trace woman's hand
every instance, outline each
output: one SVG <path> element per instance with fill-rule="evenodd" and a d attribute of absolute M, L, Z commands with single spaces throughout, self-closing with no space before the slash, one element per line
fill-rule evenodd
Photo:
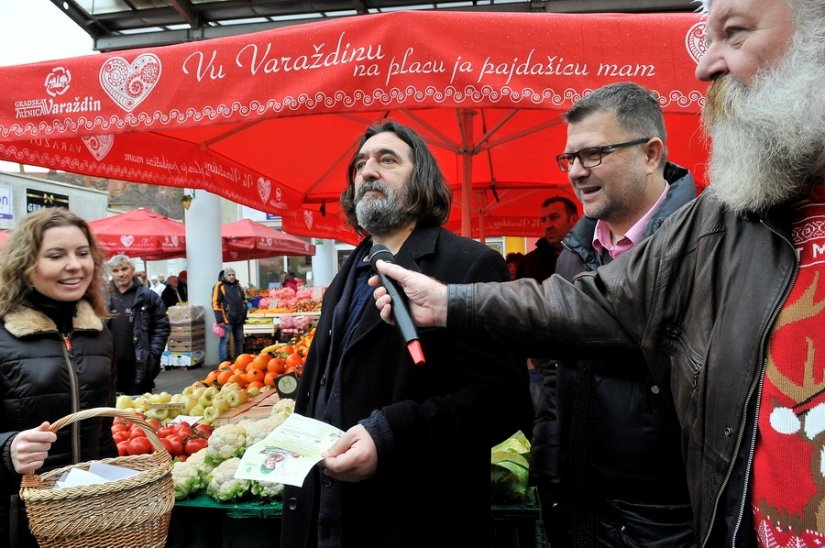
<path fill-rule="evenodd" d="M 10 448 L 10 456 L 15 469 L 19 474 L 30 474 L 42 467 L 52 444 L 56 441 L 57 435 L 49 430 L 50 424 L 44 421 L 39 427 L 19 432 L 13 439 Z"/>

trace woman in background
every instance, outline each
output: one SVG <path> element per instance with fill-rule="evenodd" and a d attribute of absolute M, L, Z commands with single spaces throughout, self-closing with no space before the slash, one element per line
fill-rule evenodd
<path fill-rule="evenodd" d="M 111 436 L 111 418 L 91 418 L 62 428 L 56 434 L 47 430 L 51 422 L 77 411 L 115 404 L 116 370 L 112 337 L 101 321 L 108 314 L 103 289 L 104 258 L 85 220 L 62 208 L 40 209 L 26 216 L 10 237 L 0 264 L 0 490 L 0 546 L 37 546 L 28 529 L 24 506 L 18 497 L 22 474 L 38 472 L 118 454 Z"/>

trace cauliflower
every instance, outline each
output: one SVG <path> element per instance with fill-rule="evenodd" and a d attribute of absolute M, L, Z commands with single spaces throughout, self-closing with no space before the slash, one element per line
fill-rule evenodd
<path fill-rule="evenodd" d="M 207 487 L 207 494 L 217 501 L 222 502 L 229 502 L 237 500 L 248 494 L 251 486 L 251 481 L 244 479 L 236 479 L 234 476 L 240 464 L 241 458 L 233 457 L 219 464 L 209 475 L 209 481 Z"/>
<path fill-rule="evenodd" d="M 187 457 L 186 463 L 196 468 L 201 478 L 201 487 L 205 486 L 207 475 L 214 469 L 214 465 L 206 462 L 207 449 L 206 447 Z"/>
<path fill-rule="evenodd" d="M 248 447 L 260 441 L 270 434 L 280 422 L 278 416 L 271 416 L 261 419 L 250 419 L 242 421 L 239 424 L 246 430 L 246 445 Z"/>
<path fill-rule="evenodd" d="M 241 456 L 246 446 L 246 432 L 244 428 L 238 424 L 231 423 L 216 428 L 211 435 L 208 442 L 207 451 L 205 462 L 215 465 L 233 457 Z"/>
<path fill-rule="evenodd" d="M 251 484 L 251 493 L 256 496 L 261 498 L 268 499 L 281 498 L 284 488 L 283 484 L 270 482 L 252 481 Z"/>
<path fill-rule="evenodd" d="M 174 482 L 175 500 L 182 500 L 188 498 L 188 496 L 202 488 L 201 476 L 197 468 L 188 462 L 174 462 L 171 474 Z"/>

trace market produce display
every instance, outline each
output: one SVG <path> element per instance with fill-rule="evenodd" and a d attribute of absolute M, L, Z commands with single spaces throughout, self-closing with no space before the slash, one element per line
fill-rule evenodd
<path fill-rule="evenodd" d="M 156 418 L 145 418 L 142 412 L 134 411 L 137 415 L 143 418 L 160 440 L 167 452 L 176 460 L 183 460 L 207 446 L 207 441 L 211 435 L 213 429 L 209 424 L 199 423 L 193 426 L 183 421 L 174 425 L 164 425 Z M 154 448 L 143 430 L 134 423 L 124 419 L 116 418 L 111 428 L 112 436 L 117 446 L 119 456 L 146 454 L 152 453 Z"/>
<path fill-rule="evenodd" d="M 310 289 L 304 289 L 296 291 L 290 288 L 282 288 L 284 289 L 259 290 L 253 295 L 257 300 L 255 306 L 249 310 L 250 317 L 261 313 L 287 313 L 316 312 L 321 310 L 321 302 L 313 299 L 313 291 Z M 248 293 L 247 298 L 251 297 Z"/>
<path fill-rule="evenodd" d="M 282 399 L 272 407 L 270 415 L 263 418 L 227 424 L 215 428 L 208 440 L 207 446 L 184 461 L 175 462 L 172 472 L 175 488 L 176 500 L 182 500 L 199 494 L 205 490 L 210 497 L 219 502 L 230 502 L 252 497 L 268 500 L 280 497 L 284 487 L 276 483 L 234 479 L 234 474 L 240 462 L 240 457 L 248 447 L 261 440 L 285 420 L 294 411 L 294 400 Z"/>

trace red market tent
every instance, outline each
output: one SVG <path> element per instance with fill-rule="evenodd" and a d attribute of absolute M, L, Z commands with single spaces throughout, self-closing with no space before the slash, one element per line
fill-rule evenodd
<path fill-rule="evenodd" d="M 568 191 L 567 179 L 555 166 L 554 156 L 563 150 L 566 132 L 561 115 L 588 91 L 612 82 L 632 80 L 656 92 L 666 117 L 670 158 L 687 167 L 702 182 L 706 153 L 697 121 L 707 87 L 693 78 L 694 65 L 704 49 L 699 14 L 564 14 L 415 11 L 344 18 L 198 42 L 0 68 L 0 159 L 98 176 L 207 190 L 261 211 L 283 216 L 283 230 L 295 235 L 357 240 L 343 225 L 337 199 L 345 184 L 347 164 L 359 136 L 370 123 L 389 116 L 423 133 L 456 193 L 450 228 L 465 235 L 541 235 L 536 213 L 545 196 Z"/>
<path fill-rule="evenodd" d="M 223 245 L 223 261 L 230 261 L 246 260 L 286 255 L 293 256 L 313 256 L 315 252 L 315 246 L 301 239 L 291 236 L 273 228 L 248 219 L 244 219 L 221 226 L 221 234 Z"/>
<path fill-rule="evenodd" d="M 91 221 L 89 225 L 101 248 L 109 255 L 124 254 L 134 258 L 139 257 L 145 261 L 186 257 L 185 228 L 184 224 L 143 208 L 138 208 L 127 212 Z"/>

